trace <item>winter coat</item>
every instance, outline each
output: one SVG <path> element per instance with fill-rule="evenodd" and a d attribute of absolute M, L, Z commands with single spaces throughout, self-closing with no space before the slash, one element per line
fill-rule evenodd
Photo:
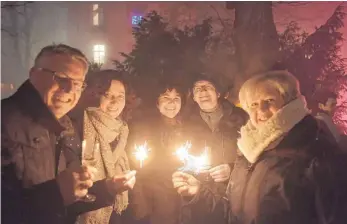
<path fill-rule="evenodd" d="M 319 223 L 315 205 L 315 192 L 312 181 L 308 176 L 308 168 L 313 159 L 325 150 L 330 150 L 337 148 L 336 142 L 332 141 L 331 135 L 319 127 L 315 118 L 310 115 L 307 115 L 289 131 L 274 149 L 263 152 L 255 163 L 251 164 L 242 156 L 238 157 L 227 188 L 226 194 L 213 194 L 206 186 L 202 186 L 198 194 L 190 201 L 187 200 L 187 206 L 192 207 L 201 214 L 206 214 L 200 217 L 203 221 L 203 217 L 212 215 L 217 216 L 224 217 L 224 222 L 219 223 L 238 224 L 315 224 Z M 289 156 L 283 155 L 299 153 L 306 155 L 301 157 Z M 342 214 L 346 214 L 347 208 L 342 206 L 340 209 L 346 209 Z M 337 223 L 345 223 L 346 217 Z M 322 193 L 326 196 L 333 191 Z M 329 195 L 326 199 L 330 199 Z"/>
<path fill-rule="evenodd" d="M 130 132 L 128 144 L 128 155 L 130 161 L 132 161 L 132 166 L 138 170 L 137 177 L 137 182 L 132 192 L 130 192 L 130 206 L 134 217 L 138 220 L 142 220 L 149 219 L 151 224 L 178 224 L 180 216 L 180 204 L 181 198 L 173 187 L 172 180 L 172 175 L 182 164 L 174 154 L 176 148 L 191 139 L 184 134 L 184 125 L 171 119 L 161 117 L 158 115 L 136 124 L 129 128 Z M 139 167 L 139 162 L 135 160 L 133 154 L 135 144 L 140 145 L 146 141 L 150 150 L 149 157 L 144 163 L 142 168 Z"/>
<path fill-rule="evenodd" d="M 211 165 L 212 167 L 223 164 L 229 164 L 232 169 L 237 155 L 237 139 L 239 135 L 240 128 L 248 121 L 248 116 L 246 112 L 240 108 L 236 107 L 232 104 L 225 100 L 224 100 L 219 103 L 223 112 L 218 128 L 212 131 L 208 125 L 203 119 L 199 112 L 199 108 L 192 112 L 190 116 L 185 119 L 187 132 L 194 134 L 195 139 L 199 139 L 201 144 L 203 144 L 211 148 Z M 201 224 L 218 223 L 222 221 L 224 217 L 211 215 L 202 218 L 200 212 L 193 207 L 183 205 L 181 209 L 181 219 L 183 223 L 196 224 Z M 224 194 L 227 186 L 227 182 L 223 183 L 216 183 L 212 181 L 202 183 L 215 194 Z"/>
<path fill-rule="evenodd" d="M 113 204 L 112 196 L 108 194 L 104 181 L 95 182 L 93 187 L 89 189 L 89 192 L 96 195 L 96 201 L 92 203 L 77 202 L 67 207 L 64 206 L 62 197 L 57 183 L 55 179 L 58 174 L 66 168 L 74 164 L 80 164 L 81 142 L 76 134 L 69 118 L 65 116 L 58 121 L 42 101 L 38 93 L 31 83 L 27 80 L 18 90 L 14 95 L 6 99 L 2 100 L 1 127 L 1 147 L 2 171 L 1 175 L 2 185 L 2 223 L 14 224 L 19 223 L 46 224 L 59 224 L 74 223 L 75 217 L 79 214 Z"/>
<path fill-rule="evenodd" d="M 220 120 L 218 128 L 216 130 L 212 131 L 207 124 L 200 115 L 199 108 L 195 108 L 189 117 L 184 118 L 184 122 L 189 132 L 194 134 L 196 138 L 202 140 L 207 146 L 211 148 L 212 166 L 214 166 L 227 163 L 233 166 L 234 160 L 236 159 L 237 151 L 237 139 L 239 136 L 239 131 L 242 126 L 248 121 L 248 116 L 246 112 L 242 109 L 237 107 L 225 100 L 222 100 L 220 103 L 223 113 L 223 115 Z"/>

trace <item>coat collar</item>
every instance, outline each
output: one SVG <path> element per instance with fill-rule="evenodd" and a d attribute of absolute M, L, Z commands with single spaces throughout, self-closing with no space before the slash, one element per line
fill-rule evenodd
<path fill-rule="evenodd" d="M 47 129 L 52 131 L 59 135 L 65 129 L 62 123 L 66 123 L 67 117 L 66 115 L 58 121 L 48 108 L 43 102 L 41 97 L 35 88 L 28 79 L 20 87 L 13 96 L 19 104 L 20 107 L 23 112 L 28 114 L 34 121 L 40 124 Z"/>

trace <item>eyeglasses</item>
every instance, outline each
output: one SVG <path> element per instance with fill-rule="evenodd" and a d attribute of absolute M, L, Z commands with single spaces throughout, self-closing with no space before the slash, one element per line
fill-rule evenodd
<path fill-rule="evenodd" d="M 215 88 L 213 86 L 207 85 L 203 85 L 205 86 L 197 86 L 193 88 L 193 92 L 196 93 L 204 91 L 215 91 Z"/>
<path fill-rule="evenodd" d="M 59 72 L 53 71 L 49 69 L 45 68 L 37 68 L 38 70 L 49 73 L 53 76 L 53 80 L 60 86 L 66 86 L 70 84 L 73 86 L 73 90 L 77 92 L 82 92 L 87 86 L 85 82 L 76 80 L 70 78 L 63 72 Z"/>

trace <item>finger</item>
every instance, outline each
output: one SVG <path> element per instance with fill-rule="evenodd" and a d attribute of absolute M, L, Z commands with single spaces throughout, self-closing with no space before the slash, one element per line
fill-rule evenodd
<path fill-rule="evenodd" d="M 172 178 L 180 177 L 181 178 L 188 179 L 193 176 L 190 176 L 192 175 L 183 172 L 177 171 L 179 172 L 175 172 L 172 176 Z"/>
<path fill-rule="evenodd" d="M 216 183 L 228 181 L 228 178 L 218 178 L 213 180 L 215 181 L 213 182 L 218 182 Z"/>
<path fill-rule="evenodd" d="M 218 178 L 213 178 L 214 182 L 222 182 L 229 181 L 229 177 L 216 177 Z"/>
<path fill-rule="evenodd" d="M 85 187 L 84 189 L 81 189 L 77 191 L 75 191 L 75 197 L 78 198 L 82 198 L 87 195 L 88 191 Z"/>
<path fill-rule="evenodd" d="M 221 169 L 221 165 L 214 167 L 209 170 L 210 173 L 216 172 Z"/>
<path fill-rule="evenodd" d="M 84 172 L 82 173 L 78 173 L 77 175 L 77 179 L 81 181 L 84 181 L 92 179 L 92 175 L 88 172 Z"/>
<path fill-rule="evenodd" d="M 95 175 L 97 173 L 97 169 L 95 167 L 83 165 L 82 164 L 82 168 L 84 172 L 89 172 L 91 175 Z"/>
<path fill-rule="evenodd" d="M 189 185 L 185 182 L 176 182 L 174 183 L 173 184 L 174 188 L 178 188 Z"/>
<path fill-rule="evenodd" d="M 172 182 L 186 182 L 187 179 L 185 178 L 180 177 L 176 177 L 172 179 Z"/>
<path fill-rule="evenodd" d="M 177 192 L 180 194 L 183 194 L 188 192 L 188 187 L 187 186 L 184 186 L 177 188 Z"/>
<path fill-rule="evenodd" d="M 93 185 L 93 181 L 91 180 L 86 180 L 84 181 L 80 181 L 77 187 L 78 190 L 87 189 L 92 187 Z"/>
<path fill-rule="evenodd" d="M 135 176 L 137 172 L 138 171 L 133 170 L 131 171 L 129 171 L 125 173 L 125 176 L 127 180 L 129 180 L 133 178 L 134 176 L 135 178 Z"/>
<path fill-rule="evenodd" d="M 219 174 L 215 175 L 211 175 L 211 176 L 213 179 L 224 178 L 229 178 L 229 175 L 225 174 Z"/>
<path fill-rule="evenodd" d="M 136 179 L 137 178 L 133 177 L 125 183 L 125 186 L 131 189 L 132 189 L 136 181 Z"/>

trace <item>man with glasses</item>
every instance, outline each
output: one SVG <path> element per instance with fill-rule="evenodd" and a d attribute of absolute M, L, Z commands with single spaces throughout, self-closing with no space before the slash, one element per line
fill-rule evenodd
<path fill-rule="evenodd" d="M 237 155 L 237 144 L 238 133 L 241 127 L 247 122 L 248 118 L 246 112 L 230 103 L 223 97 L 221 97 L 221 88 L 219 83 L 206 75 L 198 75 L 195 79 L 192 89 L 193 100 L 195 101 L 198 107 L 186 118 L 187 126 L 191 128 L 191 132 L 196 134 L 196 138 L 205 141 L 206 146 L 211 147 L 210 163 L 211 161 L 211 168 L 204 172 L 208 173 L 213 181 L 208 183 L 211 190 L 224 194 L 233 167 L 234 161 Z M 207 217 L 201 214 L 193 215 L 194 211 L 189 211 L 189 206 L 184 206 L 182 218 L 188 223 L 197 223 L 202 224 L 223 222 L 223 217 Z M 194 220 L 189 220 L 191 217 L 195 217 Z"/>
<path fill-rule="evenodd" d="M 60 44 L 44 47 L 36 58 L 34 64 L 29 73 L 29 79 L 25 81 L 14 95 L 2 101 L 1 127 L 2 205 L 2 223 L 7 224 L 28 223 L 39 224 L 74 223 L 76 216 L 81 213 L 113 204 L 116 194 L 131 188 L 135 182 L 134 172 L 114 177 L 110 179 L 97 181 L 93 183 L 92 178 L 95 172 L 91 167 L 81 165 L 81 141 L 76 133 L 70 120 L 66 115 L 77 103 L 85 86 L 84 80 L 88 69 L 88 61 L 81 51 L 66 45 Z M 83 201 L 88 192 L 97 197 L 93 202 Z"/>

